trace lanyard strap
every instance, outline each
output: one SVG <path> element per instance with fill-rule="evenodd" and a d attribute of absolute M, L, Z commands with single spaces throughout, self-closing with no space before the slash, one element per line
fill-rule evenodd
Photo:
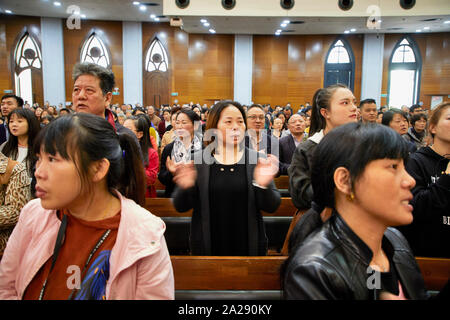
<path fill-rule="evenodd" d="M 52 258 L 52 263 L 49 272 L 41 290 L 38 300 L 42 300 L 44 295 L 49 276 L 53 269 L 57 259 L 61 247 L 64 241 L 65 234 L 67 226 L 67 216 L 68 215 L 64 214 L 62 220 L 58 233 L 56 241 Z M 91 251 L 85 264 L 83 270 L 82 274 L 83 274 L 90 261 L 95 253 L 109 235 L 112 229 L 108 229 L 102 236 L 94 247 Z M 76 289 L 75 289 L 70 293 L 69 299 L 71 299 L 73 294 Z"/>

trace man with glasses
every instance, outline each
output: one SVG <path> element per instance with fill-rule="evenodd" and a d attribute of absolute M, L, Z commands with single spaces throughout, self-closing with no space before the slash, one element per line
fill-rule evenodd
<path fill-rule="evenodd" d="M 254 104 L 247 108 L 247 132 L 245 142 L 246 147 L 256 150 L 265 154 L 271 154 L 272 148 L 272 140 L 270 136 L 265 129 L 265 115 L 264 110 L 262 106 L 258 104 Z M 279 148 L 275 148 L 274 151 Z"/>

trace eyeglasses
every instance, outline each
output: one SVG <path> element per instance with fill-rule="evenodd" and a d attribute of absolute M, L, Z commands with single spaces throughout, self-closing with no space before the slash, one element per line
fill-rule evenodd
<path fill-rule="evenodd" d="M 258 116 L 256 115 L 251 115 L 246 118 L 253 120 L 259 119 L 260 120 L 264 120 L 265 118 L 265 116 L 263 115 Z"/>

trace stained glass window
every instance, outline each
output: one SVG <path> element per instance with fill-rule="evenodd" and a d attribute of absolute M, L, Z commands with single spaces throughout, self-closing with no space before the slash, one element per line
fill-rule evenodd
<path fill-rule="evenodd" d="M 167 72 L 169 64 L 168 60 L 168 56 L 165 49 L 163 45 L 159 39 L 155 37 L 149 47 L 145 56 L 145 70 L 149 72 L 156 71 Z"/>
<path fill-rule="evenodd" d="M 83 62 L 87 62 L 94 63 L 106 68 L 110 68 L 110 62 L 111 60 L 107 48 L 104 43 L 98 36 L 94 31 L 88 38 L 85 42 L 82 47 L 80 61 Z"/>

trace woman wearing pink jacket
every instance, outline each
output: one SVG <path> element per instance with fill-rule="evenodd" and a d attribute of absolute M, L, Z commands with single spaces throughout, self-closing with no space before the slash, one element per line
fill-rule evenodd
<path fill-rule="evenodd" d="M 57 119 L 45 128 L 38 137 L 34 148 L 38 158 L 36 166 L 36 199 L 28 203 L 22 210 L 18 223 L 9 240 L 0 265 L 0 299 L 72 299 L 76 300 L 129 299 L 174 299 L 174 284 L 173 271 L 164 236 L 165 226 L 162 220 L 141 207 L 145 200 L 145 172 L 136 145 L 128 134 L 117 135 L 111 125 L 101 117 L 83 113 Z"/>

